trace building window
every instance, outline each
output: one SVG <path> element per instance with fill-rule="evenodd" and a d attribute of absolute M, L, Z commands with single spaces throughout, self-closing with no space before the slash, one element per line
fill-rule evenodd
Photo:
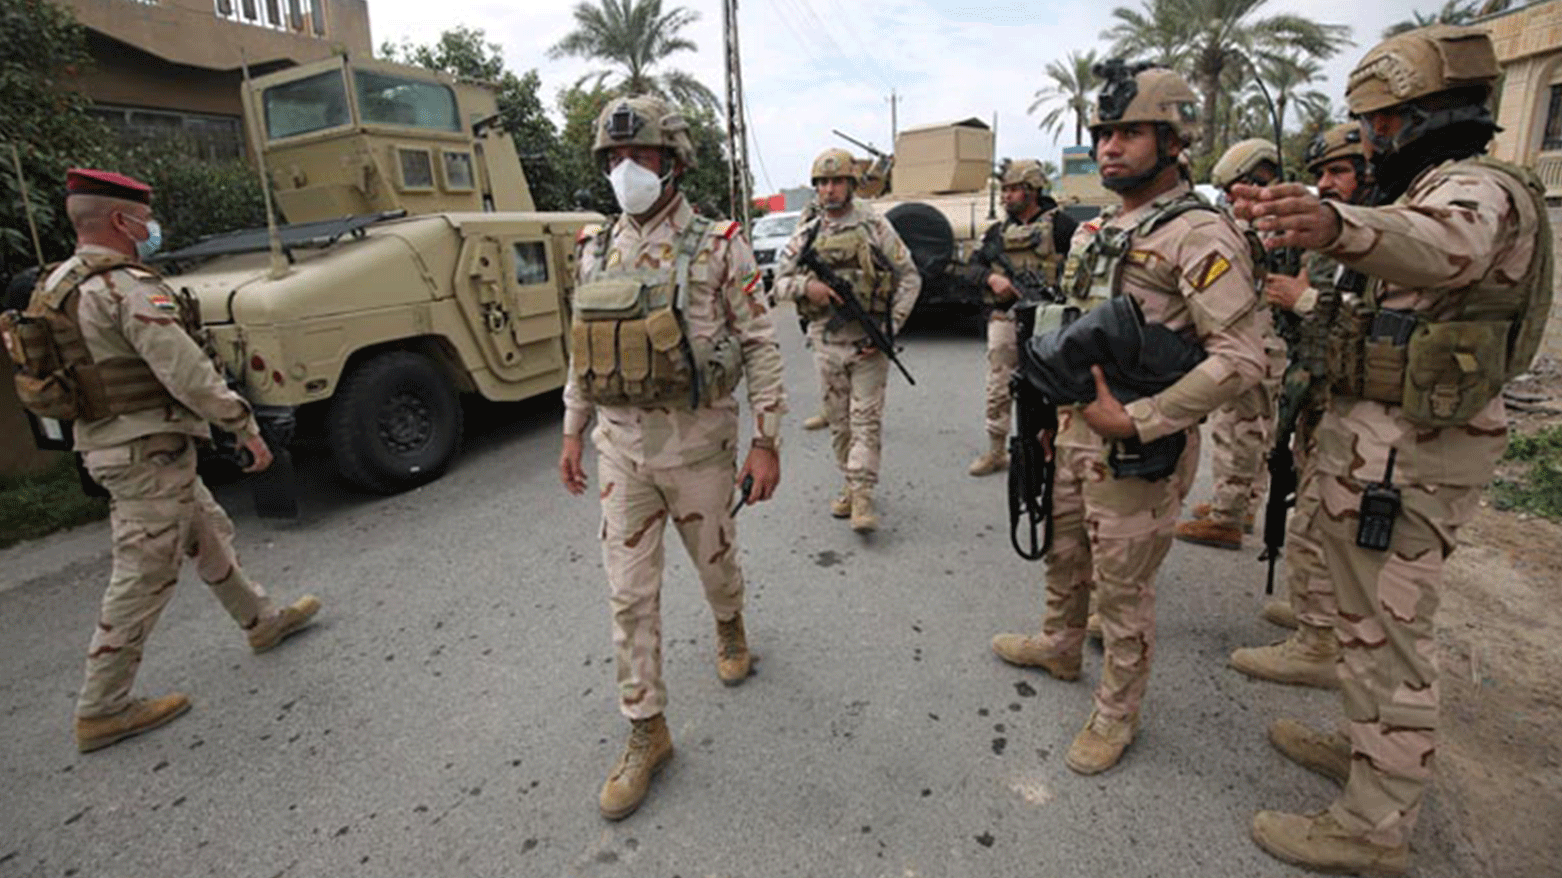
<path fill-rule="evenodd" d="M 1541 147 L 1541 151 L 1562 150 L 1562 84 L 1555 84 L 1550 87 L 1549 101 Z"/>
<path fill-rule="evenodd" d="M 324 0 L 213 0 L 216 17 L 229 21 L 277 30 L 308 35 L 325 36 L 325 19 Z M 158 0 L 135 0 L 135 2 L 156 3 Z"/>
<path fill-rule="evenodd" d="M 236 117 L 129 107 L 118 107 L 99 104 L 90 109 L 91 114 L 104 122 L 125 141 L 134 144 L 175 142 L 198 158 L 210 161 L 238 160 L 246 153 L 242 122 Z"/>

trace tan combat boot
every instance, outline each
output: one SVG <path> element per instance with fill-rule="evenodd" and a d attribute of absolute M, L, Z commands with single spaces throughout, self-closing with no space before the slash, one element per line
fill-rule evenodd
<path fill-rule="evenodd" d="M 1180 522 L 1175 529 L 1175 538 L 1186 542 L 1230 550 L 1240 550 L 1242 546 L 1242 531 L 1234 526 L 1218 524 L 1210 519 L 1206 518 Z"/>
<path fill-rule="evenodd" d="M 1273 600 L 1266 603 L 1261 613 L 1261 618 L 1277 626 L 1294 629 L 1298 627 L 1298 621 L 1294 610 L 1288 601 L 1280 600 Z"/>
<path fill-rule="evenodd" d="M 1319 872 L 1373 876 L 1401 876 L 1409 870 L 1409 843 L 1396 847 L 1387 847 L 1375 844 L 1360 836 L 1350 834 L 1327 812 L 1303 815 L 1261 810 L 1253 819 L 1252 836 L 1256 843 L 1270 854 L 1286 862 Z"/>
<path fill-rule="evenodd" d="M 833 498 L 830 504 L 830 512 L 833 517 L 840 519 L 848 518 L 851 514 L 852 508 L 852 495 L 850 485 L 842 487 L 840 494 Z"/>
<path fill-rule="evenodd" d="M 1327 733 L 1318 731 L 1296 720 L 1280 719 L 1269 725 L 1268 736 L 1271 743 L 1282 755 L 1301 766 L 1333 780 L 1343 786 L 1348 781 L 1352 757 L 1351 746 L 1346 736 L 1339 732 Z"/>
<path fill-rule="evenodd" d="M 975 477 L 986 476 L 1006 469 L 1009 463 L 1007 451 L 1007 436 L 990 435 L 990 449 L 975 458 L 968 468 L 968 474 Z"/>
<path fill-rule="evenodd" d="M 1102 716 L 1094 709 L 1086 724 L 1074 739 L 1065 757 L 1065 761 L 1069 768 L 1082 775 L 1093 775 L 1103 772 L 1117 764 L 1125 750 L 1134 739 L 1138 726 L 1138 717 L 1114 719 Z"/>
<path fill-rule="evenodd" d="M 725 621 L 717 620 L 717 666 L 718 676 L 726 686 L 736 686 L 745 681 L 752 671 L 751 655 L 746 643 L 746 637 L 742 614 L 738 613 L 730 620 Z"/>
<path fill-rule="evenodd" d="M 290 605 L 283 608 L 271 616 L 258 622 L 248 633 L 248 641 L 254 653 L 262 653 L 276 646 L 283 640 L 307 626 L 321 608 L 321 602 L 313 595 L 305 595 Z"/>
<path fill-rule="evenodd" d="M 673 746 L 662 714 L 650 718 L 634 720 L 626 748 L 615 764 L 600 793 L 599 808 L 603 817 L 612 820 L 622 819 L 635 811 L 647 795 L 652 777 L 674 755 Z"/>
<path fill-rule="evenodd" d="M 1264 647 L 1244 648 L 1234 650 L 1229 659 L 1230 666 L 1251 677 L 1287 684 L 1308 686 L 1325 689 L 1338 689 L 1340 684 L 1335 667 L 1339 654 L 1339 646 L 1333 630 L 1301 625 L 1288 639 Z"/>
<path fill-rule="evenodd" d="M 991 645 L 995 654 L 1008 663 L 1024 667 L 1039 667 L 1055 678 L 1064 681 L 1076 681 L 1080 674 L 1082 660 L 1079 654 L 1071 656 L 1060 654 L 1046 648 L 1039 637 L 1011 634 L 999 634 L 992 638 Z"/>
<path fill-rule="evenodd" d="M 1213 509 L 1212 503 L 1204 502 L 1195 505 L 1190 511 L 1191 518 L 1197 520 L 1209 519 Z M 1244 534 L 1254 534 L 1255 517 L 1254 513 L 1250 512 L 1245 516 L 1243 530 Z"/>
<path fill-rule="evenodd" d="M 879 525 L 879 519 L 875 511 L 872 489 L 864 487 L 853 489 L 851 497 L 850 525 L 852 530 L 861 534 L 871 533 L 877 530 Z"/>
<path fill-rule="evenodd" d="M 802 425 L 805 430 L 813 431 L 822 429 L 828 426 L 827 418 L 821 413 L 810 416 L 803 421 Z"/>
<path fill-rule="evenodd" d="M 107 716 L 75 719 L 75 735 L 79 752 L 89 752 L 103 748 L 122 740 L 159 727 L 173 720 L 189 709 L 190 701 L 186 695 L 176 692 L 154 699 L 137 699 L 121 712 Z"/>

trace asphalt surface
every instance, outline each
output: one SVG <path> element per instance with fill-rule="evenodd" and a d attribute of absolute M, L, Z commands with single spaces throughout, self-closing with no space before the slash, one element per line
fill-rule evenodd
<path fill-rule="evenodd" d="M 905 357 L 918 386 L 891 375 L 880 502 L 883 530 L 863 539 L 826 513 L 838 483 L 825 434 L 800 430 L 817 403 L 817 383 L 794 324 L 781 319 L 793 413 L 786 427 L 780 497 L 740 514 L 740 542 L 749 585 L 748 636 L 761 661 L 747 685 L 728 690 L 714 676 L 714 625 L 673 533 L 663 603 L 669 722 L 677 751 L 639 813 L 617 824 L 598 817 L 595 795 L 628 730 L 618 712 L 595 498 L 567 496 L 555 475 L 560 411 L 555 401 L 480 410 L 473 418 L 463 458 L 438 482 L 390 499 L 353 494 L 333 481 L 318 448 L 299 452 L 311 489 L 297 523 L 257 521 L 241 486 L 221 488 L 247 571 L 283 600 L 311 591 L 326 603 L 318 624 L 270 653 L 255 657 L 189 568 L 151 642 L 137 685 L 142 694 L 188 691 L 196 707 L 170 726 L 93 754 L 76 754 L 69 724 L 84 651 L 110 564 L 106 523 L 0 552 L 0 702 L 4 716 L 0 876 L 931 876 L 1287 876 L 1303 874 L 1268 857 L 1248 837 L 1256 809 L 1316 810 L 1332 798 L 1332 784 L 1282 760 L 1264 740 L 1268 721 L 1289 715 L 1327 724 L 1339 711 L 1335 694 L 1252 682 L 1224 666 L 1228 650 L 1281 636 L 1258 618 L 1264 581 L 1255 537 L 1241 553 L 1176 544 L 1158 578 L 1159 645 L 1140 735 L 1116 769 L 1091 779 L 1072 774 L 1062 757 L 1089 710 L 1100 650 L 1088 646 L 1083 680 L 1070 684 L 998 662 L 987 647 L 994 632 L 1034 630 L 1041 616 L 1041 570 L 1009 549 L 1001 477 L 971 479 L 964 469 L 982 446 L 983 343 L 973 327 L 923 327 L 907 335 Z M 1455 876 L 1450 854 L 1459 834 L 1433 799 L 1417 833 L 1417 876 Z M 1192 499 L 1207 495 L 1207 460 Z"/>

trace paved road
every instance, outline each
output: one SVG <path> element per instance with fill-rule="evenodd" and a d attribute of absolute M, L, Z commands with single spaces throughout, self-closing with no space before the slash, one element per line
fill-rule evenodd
<path fill-rule="evenodd" d="M 559 409 L 552 403 L 488 411 L 455 469 L 440 482 L 394 498 L 366 498 L 333 486 L 319 461 L 304 462 L 318 484 L 300 522 L 281 526 L 253 519 L 242 490 L 219 493 L 236 518 L 245 566 L 280 597 L 311 590 L 326 601 L 321 623 L 274 652 L 254 657 L 189 571 L 150 645 L 141 691 L 187 690 L 196 708 L 170 727 L 92 755 L 75 753 L 68 725 L 84 647 L 108 568 L 107 527 L 99 525 L 0 553 L 0 704 L 4 711 L 0 876 L 808 876 L 1285 876 L 1302 874 L 1272 861 L 1247 838 L 1250 815 L 1261 806 L 1304 810 L 1327 803 L 1330 784 L 1280 760 L 1263 740 L 1267 721 L 1286 714 L 1324 721 L 1338 709 L 1332 694 L 1251 683 L 1223 666 L 1228 650 L 1278 636 L 1256 616 L 1263 595 L 1256 545 L 1241 554 L 1177 545 L 1160 577 L 1160 648 L 1141 735 L 1117 770 L 1093 779 L 1073 775 L 1061 757 L 1087 713 L 1100 655 L 1093 648 L 1079 684 L 1001 665 L 986 647 L 991 634 L 1038 624 L 1041 568 L 1018 559 L 1007 546 L 999 478 L 971 479 L 964 468 L 980 447 L 982 344 L 972 331 L 922 329 L 906 342 L 917 388 L 892 375 L 880 533 L 863 540 L 824 512 L 837 483 L 824 437 L 796 426 L 814 405 L 814 376 L 794 327 L 783 327 L 794 412 L 787 429 L 781 497 L 741 515 L 743 559 L 750 578 L 749 633 L 762 662 L 747 686 L 725 690 L 713 674 L 714 627 L 686 564 L 674 548 L 664 600 L 669 719 L 678 752 L 638 815 L 613 825 L 596 815 L 595 794 L 627 731 L 614 706 L 611 648 L 593 499 L 568 497 L 555 477 Z M 1419 834 L 1419 876 L 1451 876 L 1454 830 L 1435 801 Z"/>

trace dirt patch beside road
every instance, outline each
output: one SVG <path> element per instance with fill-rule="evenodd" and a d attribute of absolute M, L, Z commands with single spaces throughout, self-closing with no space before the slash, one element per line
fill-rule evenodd
<path fill-rule="evenodd" d="M 1454 825 L 1448 828 L 1461 840 L 1454 853 L 1464 875 L 1520 878 L 1557 875 L 1562 854 L 1562 525 L 1539 517 L 1497 510 L 1488 504 L 1460 534 L 1460 545 L 1447 566 L 1438 619 L 1443 715 L 1437 758 L 1437 811 Z M 1553 365 L 1522 385 L 1525 393 L 1544 401 L 1540 408 L 1562 408 L 1562 376 Z M 1511 414 L 1514 431 L 1527 434 L 1562 422 L 1562 416 L 1545 410 Z"/>

